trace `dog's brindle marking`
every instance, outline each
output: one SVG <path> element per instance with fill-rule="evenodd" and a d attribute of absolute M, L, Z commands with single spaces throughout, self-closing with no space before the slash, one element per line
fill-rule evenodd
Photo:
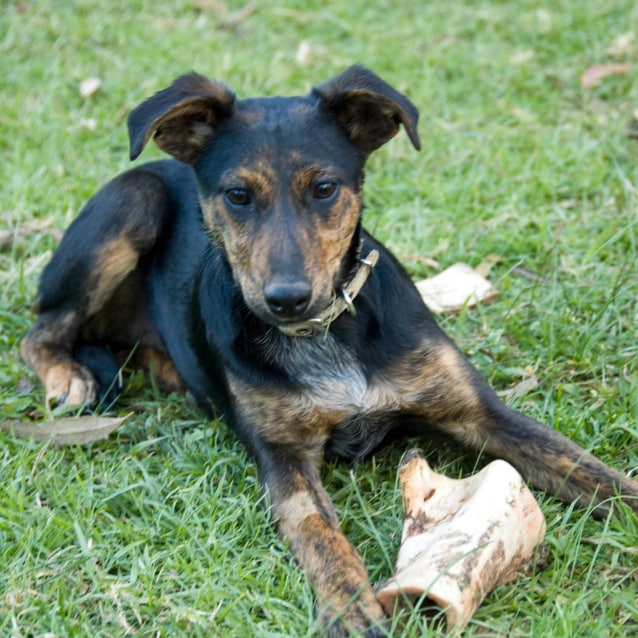
<path fill-rule="evenodd" d="M 351 629 L 371 636 L 382 633 L 383 613 L 368 582 L 363 562 L 341 532 L 332 503 L 321 482 L 320 467 L 325 454 L 353 459 L 369 454 L 408 420 L 418 419 L 424 435 L 436 427 L 469 447 L 512 462 L 536 486 L 569 501 L 600 503 L 619 491 L 638 513 L 638 485 L 612 470 L 554 430 L 506 407 L 435 323 L 404 270 L 386 250 L 361 228 L 363 168 L 368 155 L 394 136 L 402 123 L 417 149 L 417 111 L 406 98 L 369 71 L 354 66 L 304 97 L 237 100 L 227 88 L 195 74 L 184 76 L 136 108 L 128 118 L 132 158 L 137 157 L 151 137 L 177 159 L 146 164 L 117 177 L 93 197 L 69 229 L 40 280 L 37 321 L 22 343 L 22 356 L 45 384 L 47 399 L 74 404 L 92 403 L 105 388 L 104 345 L 119 355 L 136 347 L 133 363 L 151 365 L 169 388 L 185 385 L 205 408 L 223 412 L 255 457 L 279 527 L 317 592 L 322 627 L 335 636 Z M 379 263 L 355 300 L 356 315 L 340 314 L 324 334 L 308 337 L 287 336 L 277 326 L 307 320 L 322 312 L 357 269 L 359 257 L 374 249 L 380 251 Z"/>

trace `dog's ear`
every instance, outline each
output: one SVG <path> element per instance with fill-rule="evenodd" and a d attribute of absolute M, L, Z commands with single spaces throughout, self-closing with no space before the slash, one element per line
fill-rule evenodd
<path fill-rule="evenodd" d="M 152 135 L 160 148 L 177 159 L 186 162 L 191 162 L 197 158 L 205 145 L 213 136 L 218 123 L 232 114 L 235 97 L 233 93 L 221 83 L 213 82 L 198 74 L 192 73 L 177 78 L 172 85 L 143 102 L 130 113 L 127 121 L 130 141 L 130 156 L 133 160 L 141 153 Z"/>
<path fill-rule="evenodd" d="M 420 142 L 417 128 L 418 110 L 407 98 L 370 71 L 360 65 L 354 65 L 336 77 L 313 89 L 313 93 L 318 96 L 324 109 L 335 117 L 345 129 L 349 137 L 356 145 L 368 154 L 384 144 L 397 134 L 400 124 L 403 124 L 412 143 L 416 149 L 420 149 Z"/>

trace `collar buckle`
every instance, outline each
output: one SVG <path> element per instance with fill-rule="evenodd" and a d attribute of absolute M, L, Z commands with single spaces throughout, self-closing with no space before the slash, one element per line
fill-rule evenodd
<path fill-rule="evenodd" d="M 330 305 L 318 315 L 306 321 L 281 325 L 277 327 L 286 336 L 303 337 L 309 337 L 318 335 L 328 330 L 331 323 L 346 311 L 352 316 L 356 316 L 356 309 L 354 305 L 354 301 L 379 260 L 379 251 L 371 250 L 367 257 L 359 259 L 359 266 L 351 281 L 344 286 L 334 298 Z"/>

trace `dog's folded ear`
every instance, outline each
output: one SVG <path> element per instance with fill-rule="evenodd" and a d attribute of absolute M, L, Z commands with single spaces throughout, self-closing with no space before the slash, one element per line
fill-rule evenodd
<path fill-rule="evenodd" d="M 215 128 L 218 123 L 232 114 L 235 97 L 233 93 L 221 83 L 213 82 L 195 72 L 176 78 L 171 86 L 157 93 L 138 106 L 128 115 L 128 125 L 130 144 L 130 156 L 133 160 L 141 153 L 152 135 L 160 148 L 177 159 L 186 162 L 191 162 L 198 157 L 206 143 L 214 134 Z"/>
<path fill-rule="evenodd" d="M 370 153 L 384 144 L 397 134 L 400 124 L 403 124 L 412 143 L 416 149 L 420 149 L 420 142 L 417 128 L 418 110 L 406 97 L 369 70 L 359 65 L 354 65 L 332 79 L 313 89 L 313 93 L 318 96 L 324 109 L 335 117 L 342 124 L 351 140 L 366 153 Z"/>

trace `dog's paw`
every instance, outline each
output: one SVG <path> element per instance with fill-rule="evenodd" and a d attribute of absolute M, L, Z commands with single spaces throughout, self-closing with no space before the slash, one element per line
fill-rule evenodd
<path fill-rule="evenodd" d="M 387 621 L 382 610 L 379 605 L 365 606 L 357 603 L 347 608 L 338 618 L 330 617 L 330 611 L 325 611 L 320 617 L 320 623 L 323 629 L 319 631 L 320 635 L 324 635 L 328 638 L 344 638 L 354 636 L 369 638 L 383 638 L 388 636 Z"/>
<path fill-rule="evenodd" d="M 378 623 L 371 625 L 369 620 L 354 624 L 350 623 L 346 623 L 342 620 L 336 620 L 325 631 L 325 633 L 320 631 L 319 634 L 327 637 L 325 638 L 351 638 L 355 636 L 365 638 L 387 638 L 389 635 L 388 630 Z"/>
<path fill-rule="evenodd" d="M 49 407 L 64 406 L 72 407 L 91 406 L 97 401 L 97 384 L 91 372 L 85 367 L 73 362 L 52 366 L 47 372 L 45 380 L 46 402 Z"/>

